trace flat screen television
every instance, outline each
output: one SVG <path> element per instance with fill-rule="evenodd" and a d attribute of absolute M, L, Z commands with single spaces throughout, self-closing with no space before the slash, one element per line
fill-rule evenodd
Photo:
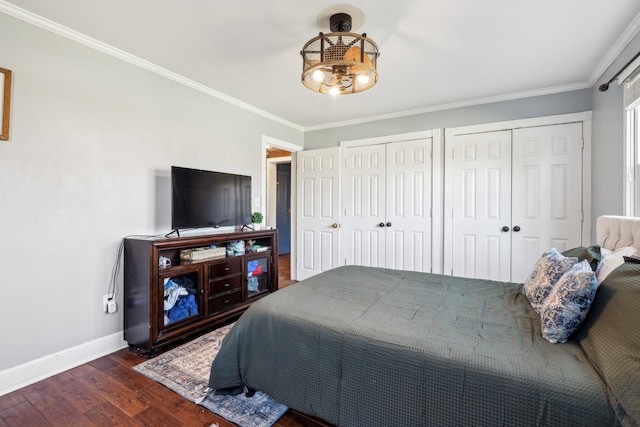
<path fill-rule="evenodd" d="M 172 166 L 171 170 L 172 192 L 172 210 L 171 221 L 173 230 L 189 228 L 214 227 L 246 225 L 251 223 L 251 177 L 242 175 Z"/>

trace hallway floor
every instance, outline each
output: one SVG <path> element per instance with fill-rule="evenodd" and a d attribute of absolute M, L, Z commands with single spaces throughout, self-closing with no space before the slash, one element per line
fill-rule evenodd
<path fill-rule="evenodd" d="M 291 267 L 290 254 L 284 254 L 278 256 L 278 276 L 279 288 L 282 288 L 298 282 L 294 280 L 291 280 L 290 269 Z"/>

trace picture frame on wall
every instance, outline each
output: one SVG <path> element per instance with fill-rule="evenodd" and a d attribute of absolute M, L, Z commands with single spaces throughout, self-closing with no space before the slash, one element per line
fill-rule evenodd
<path fill-rule="evenodd" d="M 1 118 L 0 127 L 0 140 L 8 140 L 9 138 L 10 110 L 11 92 L 11 81 L 12 73 L 9 69 L 0 68 L 0 120 Z"/>

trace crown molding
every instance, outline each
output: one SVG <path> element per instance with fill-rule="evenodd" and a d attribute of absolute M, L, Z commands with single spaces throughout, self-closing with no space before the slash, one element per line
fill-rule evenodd
<path fill-rule="evenodd" d="M 423 114 L 446 110 L 480 105 L 546 95 L 584 89 L 592 87 L 592 83 L 587 82 L 572 84 L 553 87 L 490 97 L 480 98 L 422 108 L 387 114 L 339 122 L 333 122 L 328 124 L 304 127 L 304 132 L 323 130 L 327 129 L 366 123 L 374 121 L 379 121 Z"/>
<path fill-rule="evenodd" d="M 640 32 L 640 14 L 638 14 L 614 44 L 607 54 L 592 73 L 588 81 L 592 87 L 608 69 L 619 56 L 632 39 Z"/>
<path fill-rule="evenodd" d="M 52 21 L 11 4 L 3 0 L 0 0 L 0 11 L 6 14 L 66 38 L 151 72 L 218 99 L 262 117 L 302 132 L 303 127 L 251 105 L 204 85 L 119 49 Z"/>

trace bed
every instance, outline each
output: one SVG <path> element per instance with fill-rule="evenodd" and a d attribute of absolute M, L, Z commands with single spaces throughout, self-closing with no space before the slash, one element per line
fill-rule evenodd
<path fill-rule="evenodd" d="M 553 344 L 542 338 L 540 315 L 534 310 L 518 284 L 368 267 L 346 266 L 331 270 L 283 289 L 256 302 L 239 319 L 224 340 L 212 366 L 209 386 L 218 393 L 240 393 L 244 387 L 260 390 L 293 409 L 339 426 L 515 426 L 519 425 L 598 426 L 640 424 L 640 264 L 626 262 L 614 268 L 600 284 L 587 318 L 567 343 Z M 612 259 L 622 247 L 640 247 L 640 219 L 606 216 L 597 219 L 597 245 L 582 250 L 607 252 L 602 261 Z"/>

